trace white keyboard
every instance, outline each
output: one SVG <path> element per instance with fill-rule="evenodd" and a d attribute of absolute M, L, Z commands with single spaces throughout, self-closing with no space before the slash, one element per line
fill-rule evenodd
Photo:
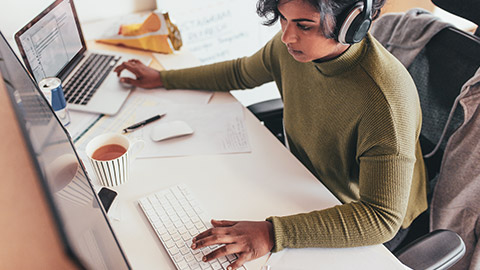
<path fill-rule="evenodd" d="M 204 212 L 195 199 L 190 191 L 184 184 L 180 184 L 144 197 L 138 200 L 139 204 L 162 243 L 178 270 L 190 269 L 212 270 L 227 269 L 227 266 L 237 259 L 236 255 L 230 255 L 207 262 L 202 262 L 202 257 L 220 246 L 213 246 L 195 250 L 191 250 L 192 238 L 207 229 L 212 227 Z M 242 267 L 238 269 L 247 269 Z"/>

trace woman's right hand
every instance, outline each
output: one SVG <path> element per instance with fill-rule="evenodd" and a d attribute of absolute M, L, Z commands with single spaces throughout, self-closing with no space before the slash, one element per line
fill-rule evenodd
<path fill-rule="evenodd" d="M 113 70 L 116 72 L 118 77 L 120 77 L 120 82 L 125 83 L 144 88 L 150 88 L 163 87 L 163 83 L 160 74 L 160 72 L 143 64 L 140 60 L 132 59 L 122 63 Z M 125 77 L 121 77 L 121 72 L 125 69 L 133 73 L 136 77 L 136 79 Z"/>

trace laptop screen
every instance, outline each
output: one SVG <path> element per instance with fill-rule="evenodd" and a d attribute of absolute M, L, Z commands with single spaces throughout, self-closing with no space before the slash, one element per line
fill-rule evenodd
<path fill-rule="evenodd" d="M 16 33 L 15 38 L 21 54 L 28 69 L 37 82 L 46 77 L 56 76 L 61 78 L 61 73 L 66 69 L 68 64 L 86 50 L 85 44 L 80 30 L 78 26 L 78 20 L 72 0 L 56 1 L 20 30 Z"/>
<path fill-rule="evenodd" d="M 35 83 L 27 73 L 0 32 L 0 72 L 16 113 L 18 122 L 23 132 L 25 141 L 29 149 L 32 160 L 50 205 L 57 224 L 59 234 L 65 246 L 65 250 L 81 268 L 90 269 L 129 269 L 129 265 L 112 230 L 104 210 L 79 158 L 68 134 L 55 115 Z"/>

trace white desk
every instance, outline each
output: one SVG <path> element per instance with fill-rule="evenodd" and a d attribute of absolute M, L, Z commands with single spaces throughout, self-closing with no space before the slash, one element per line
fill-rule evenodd
<path fill-rule="evenodd" d="M 238 220 L 263 220 L 270 215 L 286 215 L 326 208 L 338 204 L 336 198 L 264 127 L 260 123 L 249 111 L 245 109 L 247 127 L 252 149 L 252 153 L 194 156 L 167 158 L 137 159 L 134 164 L 130 181 L 124 185 L 114 188 L 119 194 L 117 201 L 121 217 L 120 221 L 112 220 L 112 226 L 129 261 L 134 269 L 175 269 L 168 255 L 136 202 L 139 197 L 178 183 L 186 183 L 195 195 L 204 209 L 212 218 Z M 400 263 L 382 245 L 372 247 L 355 249 L 339 249 L 339 254 L 347 256 L 358 251 L 367 256 L 366 260 L 375 262 L 380 266 L 376 268 L 403 269 Z M 235 102 L 234 98 L 229 93 L 216 93 L 211 102 Z M 268 255 L 246 264 L 249 269 L 259 269 L 265 264 Z M 357 269 L 357 261 L 347 262 L 346 269 Z M 331 257 L 332 249 L 325 249 L 325 256 Z M 337 268 L 329 262 L 328 268 Z M 318 256 L 313 256 L 312 261 L 318 260 Z M 340 264 L 345 267 L 345 260 Z"/>

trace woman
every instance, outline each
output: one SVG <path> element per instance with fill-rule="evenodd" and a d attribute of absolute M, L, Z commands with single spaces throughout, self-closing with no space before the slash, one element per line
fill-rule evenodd
<path fill-rule="evenodd" d="M 284 248 L 327 247 L 350 247 L 385 243 L 394 237 L 402 226 L 402 233 L 417 216 L 427 208 L 425 170 L 418 141 L 421 123 L 421 114 L 415 85 L 404 67 L 369 34 L 357 44 L 344 44 L 339 42 L 338 20 L 359 1 L 351 0 L 258 0 L 257 12 L 268 19 L 267 24 L 280 20 L 282 31 L 253 56 L 201 67 L 175 71 L 155 71 L 134 60 L 124 63 L 115 71 L 130 70 L 138 76 L 136 80 L 121 78 L 122 81 L 146 88 L 155 87 L 225 90 L 252 88 L 272 80 L 276 82 L 284 102 L 284 124 L 291 152 L 342 201 L 342 205 L 327 209 L 284 217 L 270 217 L 265 221 L 256 222 L 212 221 L 214 228 L 203 232 L 193 239 L 192 248 L 196 249 L 215 244 L 225 244 L 203 258 L 207 261 L 227 254 L 238 253 L 239 259 L 230 265 L 230 269 L 236 269 L 247 261 Z M 372 18 L 377 16 L 385 0 L 375 0 L 366 4 L 372 6 Z"/>

